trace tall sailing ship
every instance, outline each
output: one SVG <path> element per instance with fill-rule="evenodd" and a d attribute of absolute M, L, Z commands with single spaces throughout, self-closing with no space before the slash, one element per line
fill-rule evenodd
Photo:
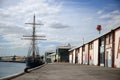
<path fill-rule="evenodd" d="M 28 24 L 33 25 L 32 29 L 33 27 L 32 35 L 30 36 L 23 36 L 24 38 L 23 39 L 27 40 L 31 40 L 31 46 L 29 47 L 28 54 L 26 60 L 26 67 L 29 68 L 33 68 L 41 65 L 44 64 L 43 59 L 39 54 L 39 49 L 37 45 L 36 40 L 46 40 L 45 37 L 46 36 L 41 35 L 43 36 L 40 36 L 36 35 L 36 25 L 41 25 L 43 24 L 36 23 L 35 18 L 35 14 L 33 17 L 33 23 L 25 23 Z"/>

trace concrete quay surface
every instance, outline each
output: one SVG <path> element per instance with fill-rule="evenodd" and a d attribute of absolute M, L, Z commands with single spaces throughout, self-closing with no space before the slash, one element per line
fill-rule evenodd
<path fill-rule="evenodd" d="M 52 64 L 46 64 L 45 66 L 38 69 L 34 70 L 29 73 L 23 74 L 25 75 L 22 75 L 13 79 L 10 80 L 120 80 L 120 69 L 112 68 L 102 67 L 96 66 L 92 66 L 84 65 L 76 64 L 60 63 L 52 63 L 54 64 L 50 63 Z"/>

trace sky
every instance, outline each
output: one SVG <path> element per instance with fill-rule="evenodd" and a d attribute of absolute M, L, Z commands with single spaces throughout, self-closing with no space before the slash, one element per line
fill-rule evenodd
<path fill-rule="evenodd" d="M 39 47 L 40 55 L 45 55 L 43 54 L 47 51 L 55 51 L 56 47 L 59 46 L 65 46 L 69 43 L 73 46 L 78 46 L 82 44 L 83 44 L 83 40 L 84 38 L 84 42 L 88 41 L 91 39 L 95 39 L 93 38 L 100 35 L 96 29 L 97 25 L 101 25 L 102 29 L 101 33 L 103 33 L 112 29 L 116 27 L 120 26 L 120 0 L 0 0 L 0 56 L 11 56 L 15 55 L 20 56 L 25 56 L 27 55 L 29 46 L 31 41 L 27 40 L 22 40 L 24 34 L 25 35 L 31 35 L 32 31 L 32 26 L 30 25 L 26 25 L 25 23 L 34 21 L 33 20 L 33 16 L 35 13 L 36 17 L 36 22 L 44 24 L 45 25 L 38 25 L 36 29 L 37 35 L 45 35 L 47 40 L 45 41 L 37 41 L 38 47 Z"/>

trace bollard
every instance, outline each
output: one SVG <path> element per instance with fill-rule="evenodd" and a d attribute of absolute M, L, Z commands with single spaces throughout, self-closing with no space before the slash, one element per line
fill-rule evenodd
<path fill-rule="evenodd" d="M 24 72 L 29 73 L 28 69 L 30 68 L 26 67 L 24 70 Z"/>

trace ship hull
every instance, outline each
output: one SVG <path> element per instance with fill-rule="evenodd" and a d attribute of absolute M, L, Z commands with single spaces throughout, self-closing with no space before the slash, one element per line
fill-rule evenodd
<path fill-rule="evenodd" d="M 44 64 L 43 61 L 39 60 L 27 60 L 26 63 L 27 68 L 33 68 L 41 65 Z"/>

